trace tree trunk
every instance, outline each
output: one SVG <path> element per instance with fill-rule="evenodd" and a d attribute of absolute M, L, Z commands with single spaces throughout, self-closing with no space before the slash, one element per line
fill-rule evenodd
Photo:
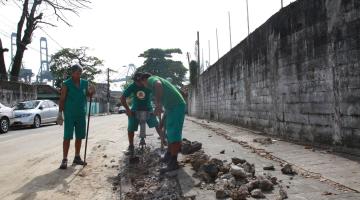
<path fill-rule="evenodd" d="M 4 57 L 4 52 L 8 51 L 7 49 L 3 49 L 2 42 L 0 38 L 0 80 L 7 80 L 7 75 L 5 62 Z"/>
<path fill-rule="evenodd" d="M 14 57 L 12 66 L 11 73 L 10 72 L 11 78 L 10 76 L 11 81 L 18 81 L 18 79 L 22 63 L 22 61 L 25 49 L 21 48 L 17 48 L 16 53 Z"/>

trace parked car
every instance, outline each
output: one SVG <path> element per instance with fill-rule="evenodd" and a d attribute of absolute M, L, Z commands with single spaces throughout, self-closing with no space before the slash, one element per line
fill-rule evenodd
<path fill-rule="evenodd" d="M 14 109 L 15 113 L 15 119 L 14 126 L 30 125 L 35 128 L 37 128 L 41 126 L 41 124 L 48 123 L 52 123 L 57 121 L 57 117 L 59 108 L 57 104 L 50 100 L 34 100 L 30 101 L 27 101 L 21 102 L 16 105 Z"/>
<path fill-rule="evenodd" d="M 120 106 L 118 110 L 118 112 L 119 114 L 126 113 L 126 110 L 124 106 Z"/>
<path fill-rule="evenodd" d="M 4 133 L 8 132 L 9 128 L 14 122 L 15 117 L 14 110 L 12 108 L 4 106 L 4 105 L 0 103 L 0 133 Z"/>

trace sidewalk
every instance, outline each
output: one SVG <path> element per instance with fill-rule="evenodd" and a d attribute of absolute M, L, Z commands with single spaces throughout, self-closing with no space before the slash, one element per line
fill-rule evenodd
<path fill-rule="evenodd" d="M 310 177 L 319 179 L 319 181 L 344 187 L 356 192 L 360 192 L 360 161 L 355 161 L 336 155 L 329 153 L 324 150 L 316 150 L 310 147 L 307 147 L 279 140 L 273 139 L 273 144 L 264 145 L 253 141 L 254 139 L 261 138 L 267 138 L 267 136 L 262 135 L 258 132 L 235 126 L 191 117 L 186 117 L 186 120 L 193 122 L 205 128 L 209 129 L 231 141 L 239 143 L 242 146 L 246 148 L 251 149 L 261 156 L 268 159 L 277 161 L 281 163 L 287 163 L 292 164 L 299 173 L 305 177 Z"/>

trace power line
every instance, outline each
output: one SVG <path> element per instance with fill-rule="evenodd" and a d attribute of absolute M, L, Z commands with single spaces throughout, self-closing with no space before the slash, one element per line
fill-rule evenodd
<path fill-rule="evenodd" d="M 41 27 L 38 28 L 43 32 L 54 42 L 61 48 L 65 48 L 58 42 L 48 33 Z M 22 7 L 14 0 L 13 1 L 20 10 L 21 11 L 22 11 Z"/>
<path fill-rule="evenodd" d="M 61 48 L 64 49 L 64 47 L 58 42 L 49 34 L 44 30 L 43 29 L 42 27 L 39 27 L 40 29 L 41 30 L 54 42 Z"/>
<path fill-rule="evenodd" d="M 22 9 L 20 5 L 14 0 L 13 1 L 18 8 L 22 11 Z"/>

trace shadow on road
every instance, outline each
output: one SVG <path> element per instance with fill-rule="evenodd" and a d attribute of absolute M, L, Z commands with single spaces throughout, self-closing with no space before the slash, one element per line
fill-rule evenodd
<path fill-rule="evenodd" d="M 61 185 L 63 186 L 61 190 L 67 190 L 65 189 L 69 188 L 69 184 L 65 179 L 72 175 L 77 170 L 73 167 L 70 167 L 66 170 L 61 170 L 57 169 L 47 174 L 42 175 L 34 178 L 29 182 L 27 183 L 18 190 L 13 193 L 22 193 L 22 195 L 15 200 L 31 200 L 36 199 L 37 193 L 43 191 L 52 190 L 56 188 Z"/>

